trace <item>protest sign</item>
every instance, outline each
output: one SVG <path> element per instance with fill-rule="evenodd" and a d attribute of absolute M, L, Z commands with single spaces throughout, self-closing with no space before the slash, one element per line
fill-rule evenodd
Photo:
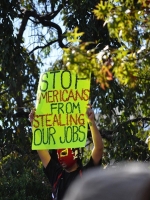
<path fill-rule="evenodd" d="M 68 148 L 83 147 L 85 146 L 87 135 L 87 120 L 86 111 L 89 98 L 90 88 L 90 79 L 84 77 L 79 76 L 71 71 L 60 70 L 58 71 L 51 71 L 41 74 L 37 91 L 36 108 L 35 116 L 32 127 L 32 150 L 49 149 Z"/>

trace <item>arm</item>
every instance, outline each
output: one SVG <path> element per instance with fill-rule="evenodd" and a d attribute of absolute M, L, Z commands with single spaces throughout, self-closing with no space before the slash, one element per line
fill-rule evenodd
<path fill-rule="evenodd" d="M 92 157 L 95 165 L 97 165 L 102 157 L 103 151 L 103 144 L 101 135 L 96 125 L 94 118 L 95 116 L 93 110 L 90 108 L 87 109 L 87 114 L 90 128 L 93 142 L 94 146 L 92 150 Z"/>
<path fill-rule="evenodd" d="M 46 168 L 48 164 L 51 159 L 51 157 L 48 151 L 49 150 L 37 150 L 39 156 L 41 160 L 44 167 Z M 29 119 L 31 123 L 32 126 L 34 118 L 35 112 L 35 110 L 31 110 L 30 114 L 29 115 Z"/>

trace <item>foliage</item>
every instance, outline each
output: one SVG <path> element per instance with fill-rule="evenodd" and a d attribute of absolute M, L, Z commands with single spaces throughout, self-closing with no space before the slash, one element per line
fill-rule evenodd
<path fill-rule="evenodd" d="M 149 72 L 148 67 L 150 59 L 149 52 L 150 45 L 149 44 L 149 37 L 147 33 L 149 32 L 149 8 L 147 7 L 143 8 L 143 4 L 138 3 L 134 7 L 134 4 L 130 2 L 125 4 L 117 1 L 101 1 L 96 7 L 93 11 L 97 18 L 98 19 L 106 20 L 103 25 L 108 27 L 110 37 L 118 40 L 120 47 L 116 49 L 109 44 L 108 46 L 105 46 L 103 50 L 96 54 L 94 49 L 86 51 L 85 44 L 84 42 L 77 46 L 76 45 L 76 41 L 78 43 L 79 33 L 74 32 L 74 36 L 75 44 L 69 49 L 65 49 L 64 57 L 64 61 L 68 60 L 66 64 L 70 70 L 71 69 L 75 68 L 76 71 L 81 72 L 87 69 L 94 73 L 98 81 L 103 89 L 109 85 L 107 82 L 112 80 L 113 76 L 118 80 L 120 84 L 125 85 L 130 87 L 134 87 L 138 80 L 145 79 L 149 76 Z M 68 35 L 68 40 L 70 43 L 70 32 Z M 88 66 L 87 61 L 90 61 Z M 140 73 L 143 76 L 139 76 Z M 105 77 L 105 80 L 102 78 Z M 73 65 L 76 64 L 76 66 Z"/>
<path fill-rule="evenodd" d="M 98 40 L 92 40 L 87 44 L 88 38 L 81 40 L 80 29 L 77 33 L 76 28 L 73 34 L 68 33 L 67 38 L 70 42 L 70 37 L 74 37 L 75 43 L 73 43 L 69 49 L 64 49 L 64 54 L 63 56 L 64 62 L 68 69 L 73 69 L 78 73 L 83 73 L 88 75 L 90 71 L 94 76 L 91 87 L 91 101 L 100 114 L 99 113 L 98 122 L 99 126 L 105 130 L 103 135 L 106 139 L 105 142 L 104 163 L 107 164 L 112 158 L 116 161 L 127 160 L 149 160 L 149 153 L 145 144 L 145 140 L 149 133 L 149 100 L 150 72 L 149 74 L 150 56 L 149 51 L 150 46 L 149 39 L 149 16 L 150 6 L 149 1 L 111 1 L 100 1 L 92 11 L 98 20 L 103 21 L 103 26 L 107 27 L 110 37 L 105 46 L 99 51 L 97 50 Z M 91 49 L 88 48 L 90 42 L 96 45 Z M 115 45 L 118 40 L 117 46 L 112 44 L 113 39 Z"/>
<path fill-rule="evenodd" d="M 1 160 L 0 169 L 1 196 L 7 200 L 11 194 L 11 199 L 24 199 L 26 194 L 28 199 L 43 199 L 44 195 L 48 200 L 50 191 L 48 183 L 43 178 L 41 163 L 39 165 L 39 159 L 35 152 L 31 150 L 31 127 L 28 119 L 28 115 L 30 111 L 34 106 L 39 75 L 45 65 L 45 58 L 50 63 L 52 58 L 51 55 L 53 49 L 56 53 L 58 48 L 64 52 L 63 58 L 58 55 L 55 64 L 49 66 L 55 69 L 72 69 L 88 75 L 92 73 L 90 101 L 95 110 L 97 123 L 101 131 L 105 147 L 104 152 L 103 165 L 109 165 L 113 159 L 114 162 L 125 160 L 149 161 L 149 152 L 145 140 L 149 134 L 150 110 L 149 96 L 150 92 L 150 74 L 149 70 L 150 62 L 150 43 L 149 32 L 150 28 L 149 1 L 126 1 L 110 0 L 106 1 L 90 0 L 75 1 L 71 0 L 54 0 L 50 1 L 44 0 L 24 0 L 19 1 L 11 0 L 1 0 L 0 3 L 0 73 L 0 156 Z M 84 163 L 89 156 L 89 150 L 84 157 Z M 91 136 L 88 132 L 89 143 L 91 143 Z M 40 181 L 44 180 L 44 184 Z M 59 17 L 61 21 L 59 24 Z"/>
<path fill-rule="evenodd" d="M 50 199 L 51 193 L 50 186 L 47 180 L 44 176 L 43 171 L 41 167 L 38 167 L 38 162 L 33 168 L 29 167 L 29 163 L 32 161 L 28 159 L 28 155 L 22 156 L 17 154 L 17 152 L 13 152 L 8 156 L 3 158 L 1 161 L 0 165 L 1 171 L 0 176 L 1 174 L 0 193 L 0 199 L 2 200 L 6 200 L 10 199 L 14 200 L 18 199 L 19 200 L 27 200 L 25 199 L 36 200 L 41 199 L 46 200 Z"/>

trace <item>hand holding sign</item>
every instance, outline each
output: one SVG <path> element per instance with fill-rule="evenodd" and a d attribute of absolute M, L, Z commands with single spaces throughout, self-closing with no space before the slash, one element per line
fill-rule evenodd
<path fill-rule="evenodd" d="M 36 150 L 45 149 L 72 148 L 77 147 L 81 147 L 85 146 L 87 134 L 87 123 L 86 110 L 88 102 L 89 97 L 90 85 L 90 80 L 86 78 L 77 76 L 74 72 L 59 70 L 61 71 L 52 71 L 42 74 L 41 74 L 37 93 L 36 112 L 35 116 L 31 112 L 31 119 L 35 118 L 34 119 L 32 125 L 33 138 L 32 145 L 32 149 Z"/>
<path fill-rule="evenodd" d="M 32 125 L 33 123 L 33 122 L 35 115 L 35 109 L 32 109 L 29 115 L 29 119 L 31 123 Z"/>
<path fill-rule="evenodd" d="M 94 112 L 91 108 L 87 108 L 87 109 L 86 113 L 89 121 L 90 122 L 94 121 L 94 115 L 95 117 Z"/>

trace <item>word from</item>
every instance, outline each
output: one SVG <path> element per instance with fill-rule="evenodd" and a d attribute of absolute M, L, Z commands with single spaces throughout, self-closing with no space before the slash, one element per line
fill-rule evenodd
<path fill-rule="evenodd" d="M 69 102 L 65 104 L 61 103 L 54 103 L 50 104 L 50 114 L 54 114 L 56 111 L 58 114 L 65 113 L 70 114 L 76 112 L 80 113 L 81 112 L 80 107 L 80 103 L 78 102 L 77 104 L 70 102 Z"/>

